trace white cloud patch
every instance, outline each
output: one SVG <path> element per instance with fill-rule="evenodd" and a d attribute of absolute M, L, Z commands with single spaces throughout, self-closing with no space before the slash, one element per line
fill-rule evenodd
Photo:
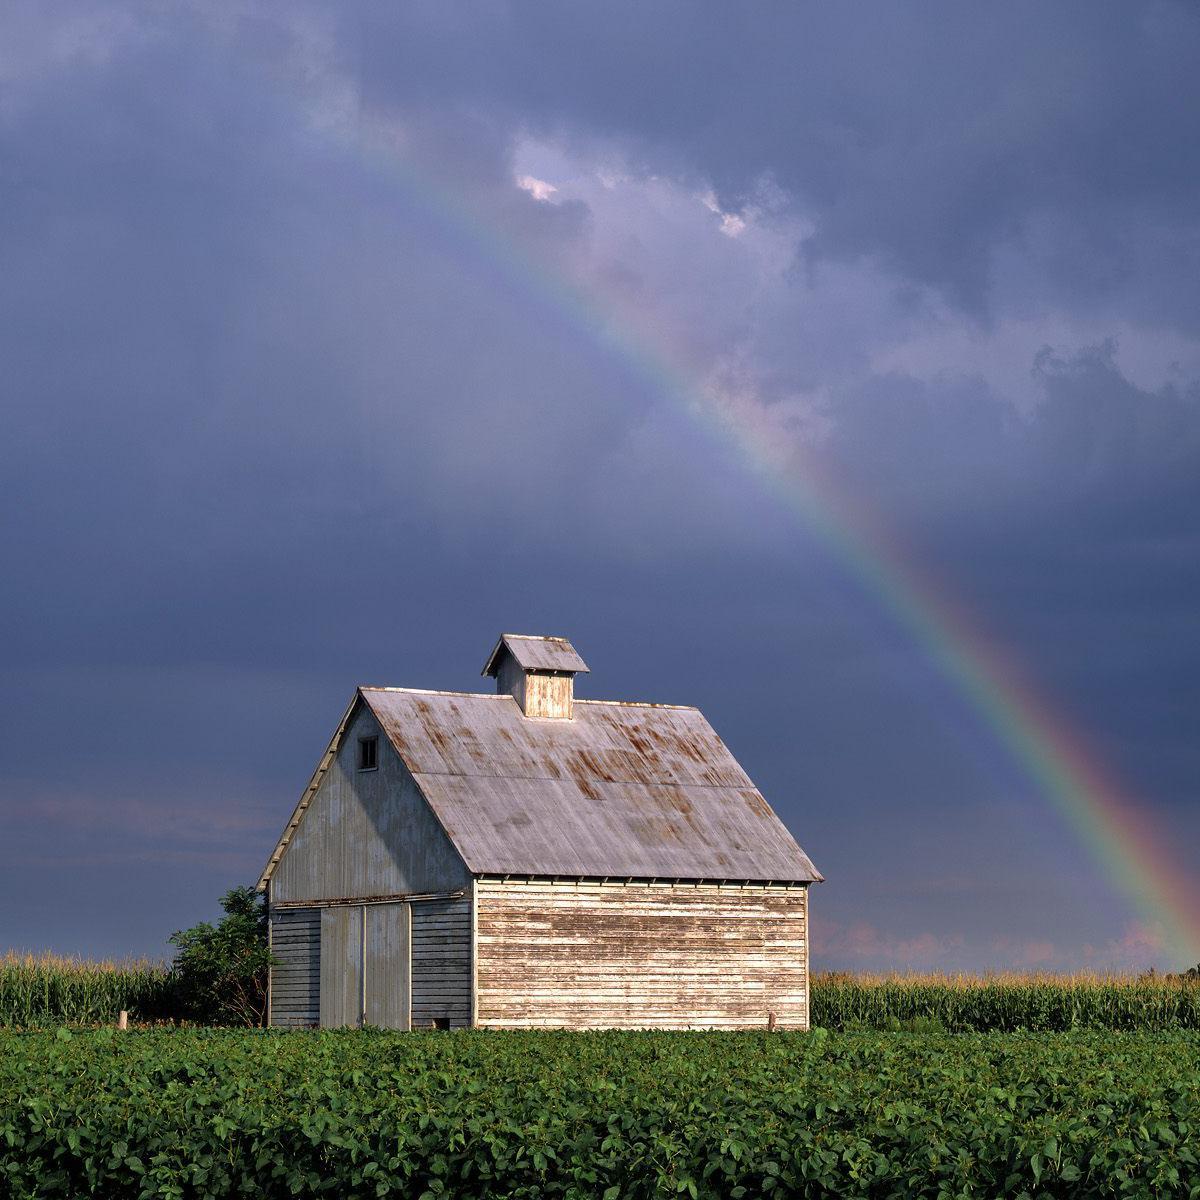
<path fill-rule="evenodd" d="M 532 196 L 534 200 L 541 202 L 551 202 L 553 197 L 558 193 L 559 189 L 552 184 L 528 174 L 517 176 L 517 185 Z"/>
<path fill-rule="evenodd" d="M 743 215 L 722 210 L 714 193 L 711 190 L 701 195 L 700 202 L 707 210 L 720 218 L 720 222 L 718 228 L 721 233 L 729 237 L 736 238 L 746 230 L 748 222 Z"/>
<path fill-rule="evenodd" d="M 552 266 L 609 311 L 617 324 L 636 329 L 662 354 L 711 393 L 736 395 L 740 413 L 749 405 L 821 408 L 823 420 L 793 423 L 811 433 L 837 419 L 839 397 L 894 376 L 936 386 L 959 380 L 987 390 L 1019 413 L 1031 414 L 1045 399 L 1033 362 L 1046 345 L 1067 354 L 1115 338 L 1121 368 L 1138 387 L 1157 388 L 1169 382 L 1185 386 L 1200 373 L 1200 340 L 1180 332 L 1092 315 L 1074 315 L 1047 303 L 986 323 L 950 304 L 934 289 L 902 284 L 882 261 L 865 255 L 852 261 L 807 261 L 806 248 L 820 232 L 817 215 L 805 215 L 771 177 L 765 177 L 737 212 L 723 207 L 714 189 L 695 191 L 694 182 L 633 169 L 612 145 L 571 146 L 524 136 L 512 151 L 525 189 L 555 186 L 555 200 L 572 199 L 586 205 L 591 219 L 586 240 L 572 244 Z M 713 239 L 714 219 L 723 239 Z"/>

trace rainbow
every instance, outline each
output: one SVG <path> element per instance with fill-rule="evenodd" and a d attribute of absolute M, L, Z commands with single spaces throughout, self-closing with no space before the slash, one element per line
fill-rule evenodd
<path fill-rule="evenodd" d="M 807 454 L 797 437 L 785 438 L 756 405 L 731 406 L 711 393 L 673 358 L 668 347 L 652 343 L 614 299 L 606 304 L 531 257 L 450 191 L 414 168 L 395 139 L 357 129 L 356 153 L 402 185 L 405 200 L 459 243 L 464 242 L 485 264 L 611 355 L 631 374 L 674 403 L 730 450 L 789 508 L 913 640 L 955 690 L 964 697 L 995 738 L 1083 842 L 1106 877 L 1127 900 L 1176 967 L 1200 961 L 1200 902 L 1195 881 L 1183 870 L 1082 736 L 1018 672 L 1013 656 L 994 643 L 946 590 L 901 549 L 878 515 L 863 508 Z"/>

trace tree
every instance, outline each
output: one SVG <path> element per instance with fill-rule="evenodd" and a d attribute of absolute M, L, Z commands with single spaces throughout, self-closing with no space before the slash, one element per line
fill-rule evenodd
<path fill-rule="evenodd" d="M 220 900 L 225 915 L 214 925 L 206 921 L 172 935 L 169 941 L 178 948 L 173 967 L 182 1010 L 190 1019 L 211 1024 L 262 1025 L 266 1016 L 268 971 L 272 960 L 268 948 L 265 900 L 249 887 L 238 887 L 227 892 Z"/>

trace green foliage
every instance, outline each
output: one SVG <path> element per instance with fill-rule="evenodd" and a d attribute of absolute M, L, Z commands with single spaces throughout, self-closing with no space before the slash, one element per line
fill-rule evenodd
<path fill-rule="evenodd" d="M 205 922 L 174 934 L 170 940 L 178 949 L 173 967 L 182 1013 L 194 1021 L 228 1025 L 262 1025 L 267 1007 L 267 980 L 270 961 L 265 900 L 247 886 L 228 891 L 220 900 L 225 916 L 215 925 Z"/>
<path fill-rule="evenodd" d="M 0 1195 L 16 1197 L 308 1197 L 499 1198 L 755 1200 L 760 1197 L 965 1197 L 1198 1196 L 1197 1130 L 1200 1126 L 1200 1038 L 1193 1034 L 944 1035 L 924 1034 L 421 1033 L 101 1030 L 0 1036 Z"/>
<path fill-rule="evenodd" d="M 811 1023 L 839 1030 L 867 1029 L 894 1030 L 905 1028 L 929 1032 L 940 1028 L 950 1032 L 987 1031 L 1030 1031 L 1061 1032 L 1076 1029 L 1101 1029 L 1135 1031 L 1200 1030 L 1200 980 L 1181 975 L 1131 977 L 1004 975 L 993 977 L 950 976 L 878 977 L 832 974 L 814 976 L 811 992 Z"/>
<path fill-rule="evenodd" d="M 887 1018 L 883 1028 L 891 1032 L 910 1032 L 930 1034 L 947 1032 L 939 1019 L 935 1017 L 919 1016 L 903 1019 L 893 1016 Z"/>
<path fill-rule="evenodd" d="M 114 1022 L 122 1009 L 129 1011 L 135 1020 L 150 1021 L 174 1014 L 175 992 L 173 977 L 164 965 L 141 961 L 117 962 L 92 962 L 50 955 L 9 955 L 0 956 L 0 1027 L 35 1027 L 65 1023 L 82 1024 Z"/>
<path fill-rule="evenodd" d="M 178 947 L 174 966 L 144 961 L 89 961 L 52 955 L 6 954 L 0 957 L 0 1028 L 35 1028 L 58 1024 L 103 1024 L 115 1022 L 121 1009 L 127 1010 L 135 1023 L 183 1019 L 204 1023 L 245 1025 L 261 1024 L 266 1005 L 267 972 L 270 961 L 264 901 L 250 888 L 235 888 L 221 898 L 224 917 L 215 925 L 204 922 L 169 939 Z"/>

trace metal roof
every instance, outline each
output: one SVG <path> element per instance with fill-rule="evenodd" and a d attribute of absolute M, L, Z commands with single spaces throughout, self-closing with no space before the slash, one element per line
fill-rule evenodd
<path fill-rule="evenodd" d="M 501 635 L 483 668 L 481 675 L 495 675 L 499 668 L 499 660 L 502 650 L 507 650 L 523 670 L 557 671 L 579 673 L 589 673 L 589 669 L 567 638 L 559 637 L 507 634 Z"/>
<path fill-rule="evenodd" d="M 527 719 L 513 697 L 364 687 L 358 691 L 415 778 L 432 809 L 473 873 L 811 882 L 822 878 L 698 709 L 685 707 L 576 700 L 572 720 Z"/>

